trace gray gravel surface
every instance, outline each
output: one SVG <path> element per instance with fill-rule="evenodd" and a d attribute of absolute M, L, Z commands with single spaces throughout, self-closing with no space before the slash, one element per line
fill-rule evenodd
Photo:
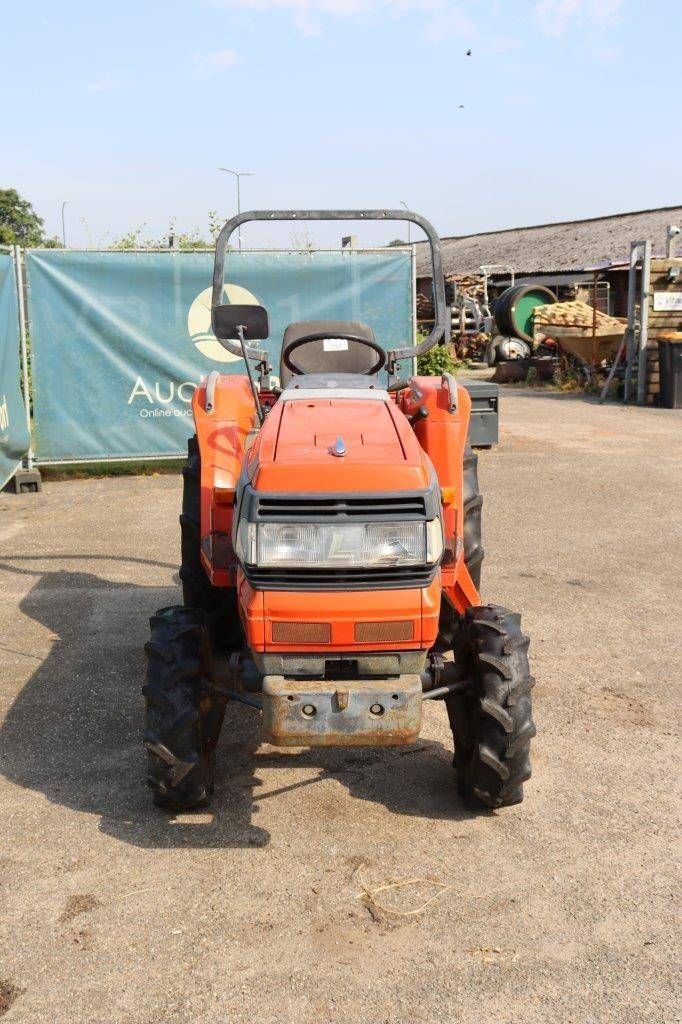
<path fill-rule="evenodd" d="M 159 606 L 177 602 L 179 476 L 48 483 L 41 495 L 0 495 L 0 1017 L 9 1022 L 389 1024 L 450 1022 L 639 1024 L 677 1021 L 675 908 L 678 875 L 680 618 L 682 415 L 672 411 L 598 406 L 581 398 L 513 391 L 502 398 L 502 442 L 481 456 L 485 536 L 484 597 L 523 611 L 536 676 L 534 769 L 524 804 L 498 812 L 471 813 L 459 804 L 451 772 L 451 742 L 442 705 L 426 704 L 423 738 L 408 749 L 281 752 L 260 743 L 258 717 L 240 706 L 229 709 L 219 754 L 216 795 L 211 810 L 170 817 L 153 808 L 143 780 L 141 676 L 148 616 Z M 397 882 L 409 883 L 375 892 L 373 904 L 363 892 Z"/>

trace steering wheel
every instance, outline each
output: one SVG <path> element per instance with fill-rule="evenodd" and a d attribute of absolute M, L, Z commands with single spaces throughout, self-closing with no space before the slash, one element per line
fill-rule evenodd
<path fill-rule="evenodd" d="M 362 345 L 372 350 L 377 356 L 376 363 L 362 373 L 369 376 L 376 374 L 384 366 L 386 359 L 386 352 L 375 342 L 355 335 L 338 332 L 331 336 L 325 333 L 307 335 L 289 342 L 283 349 L 281 355 L 283 363 L 290 372 L 295 375 L 304 375 L 307 371 L 299 366 L 291 357 L 298 348 L 313 341 L 326 340 L 332 337 Z"/>

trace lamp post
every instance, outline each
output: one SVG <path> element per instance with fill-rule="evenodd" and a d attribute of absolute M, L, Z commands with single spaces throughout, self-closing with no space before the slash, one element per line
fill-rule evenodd
<path fill-rule="evenodd" d="M 409 246 L 411 243 L 411 222 L 407 222 L 408 227 L 407 228 L 408 233 L 407 242 Z M 405 207 L 406 212 L 409 212 L 409 208 L 406 202 L 401 201 L 401 206 Z"/>
<path fill-rule="evenodd" d="M 63 201 L 61 205 L 61 211 L 62 233 L 62 242 L 64 247 L 66 247 L 65 224 L 65 207 L 68 201 Z"/>
<path fill-rule="evenodd" d="M 241 214 L 240 191 L 240 179 L 244 176 L 254 176 L 254 172 L 239 172 L 223 167 L 218 167 L 219 170 L 233 175 L 236 181 L 237 209 L 237 214 Z M 241 253 L 242 247 L 241 231 L 238 232 L 238 248 Z"/>

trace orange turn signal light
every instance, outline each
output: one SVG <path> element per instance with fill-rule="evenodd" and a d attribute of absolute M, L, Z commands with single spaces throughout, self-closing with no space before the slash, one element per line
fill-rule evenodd
<path fill-rule="evenodd" d="M 367 643 L 402 642 L 413 640 L 414 628 L 412 620 L 402 620 L 398 621 L 374 622 L 356 622 L 354 634 L 356 642 Z"/>
<path fill-rule="evenodd" d="M 331 640 L 331 625 L 327 623 L 289 622 L 272 622 L 272 643 L 293 644 L 297 643 L 308 644 L 329 644 Z"/>
<path fill-rule="evenodd" d="M 456 494 L 456 489 L 453 487 L 445 487 L 441 489 L 441 500 L 443 505 L 448 505 L 454 503 L 455 498 Z"/>

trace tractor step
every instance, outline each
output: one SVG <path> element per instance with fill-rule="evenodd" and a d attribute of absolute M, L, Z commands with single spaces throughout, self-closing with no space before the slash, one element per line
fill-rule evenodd
<path fill-rule="evenodd" d="M 398 746 L 414 742 L 419 737 L 422 709 L 422 684 L 418 674 L 405 674 L 388 679 L 340 680 L 299 680 L 277 675 L 265 676 L 263 680 L 263 716 L 266 741 L 277 746 Z"/>

